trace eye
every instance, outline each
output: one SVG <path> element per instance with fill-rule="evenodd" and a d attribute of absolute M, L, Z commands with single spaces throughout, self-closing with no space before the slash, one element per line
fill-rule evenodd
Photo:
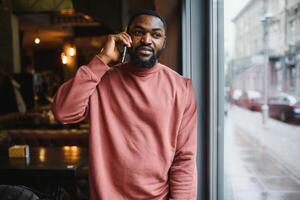
<path fill-rule="evenodd" d="M 140 30 L 135 30 L 134 32 L 133 30 L 133 35 L 136 36 L 142 36 L 143 34 L 144 33 Z"/>
<path fill-rule="evenodd" d="M 152 33 L 152 36 L 157 39 L 161 38 L 163 36 L 159 33 Z"/>

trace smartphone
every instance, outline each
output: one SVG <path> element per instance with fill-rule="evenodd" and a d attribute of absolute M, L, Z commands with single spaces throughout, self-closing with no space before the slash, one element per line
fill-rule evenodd
<path fill-rule="evenodd" d="M 125 45 L 124 44 L 121 58 L 121 63 L 124 63 L 125 61 L 127 51 L 128 47 Z M 126 31 L 126 33 L 128 33 L 127 28 L 125 29 Z"/>
<path fill-rule="evenodd" d="M 127 51 L 127 47 L 128 46 L 124 45 L 121 59 L 121 63 L 124 63 Z"/>

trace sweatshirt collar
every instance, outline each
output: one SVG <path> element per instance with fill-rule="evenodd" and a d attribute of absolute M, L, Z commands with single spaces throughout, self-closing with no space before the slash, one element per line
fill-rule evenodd
<path fill-rule="evenodd" d="M 132 65 L 128 62 L 127 62 L 124 67 L 125 69 L 131 73 L 136 75 L 139 76 L 146 76 L 154 73 L 158 71 L 162 68 L 161 64 L 158 62 L 152 67 L 151 68 L 143 67 L 136 67 Z"/>

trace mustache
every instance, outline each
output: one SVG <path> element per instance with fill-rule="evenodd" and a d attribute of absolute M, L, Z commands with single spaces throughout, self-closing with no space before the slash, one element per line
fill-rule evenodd
<path fill-rule="evenodd" d="M 153 53 L 154 53 L 154 49 L 152 47 L 145 45 L 141 45 L 137 47 L 136 50 L 137 51 L 141 49 L 143 49 L 151 51 Z"/>

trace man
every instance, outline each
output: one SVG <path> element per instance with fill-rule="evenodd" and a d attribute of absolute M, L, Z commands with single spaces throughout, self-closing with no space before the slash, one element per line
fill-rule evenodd
<path fill-rule="evenodd" d="M 109 35 L 107 41 L 99 54 L 95 56 L 87 66 L 80 67 L 74 78 L 61 86 L 56 95 L 53 106 L 54 114 L 59 121 L 66 123 L 72 123 L 79 122 L 89 115 L 90 121 L 89 160 L 89 173 L 91 199 L 100 200 L 166 200 L 192 200 L 196 199 L 196 152 L 197 114 L 195 97 L 191 81 L 183 77 L 157 61 L 166 43 L 166 26 L 163 18 L 153 11 L 144 11 L 132 17 L 127 27 L 127 32 L 123 32 L 113 35 Z M 130 54 L 130 61 L 110 68 L 107 63 L 118 61 L 120 57 L 120 53 L 116 45 L 118 42 L 127 46 Z"/>
<path fill-rule="evenodd" d="M 4 67 L 0 66 L 0 115 L 3 115 L 11 113 L 25 113 L 27 109 L 22 95 L 20 91 L 21 85 L 6 71 Z"/>

